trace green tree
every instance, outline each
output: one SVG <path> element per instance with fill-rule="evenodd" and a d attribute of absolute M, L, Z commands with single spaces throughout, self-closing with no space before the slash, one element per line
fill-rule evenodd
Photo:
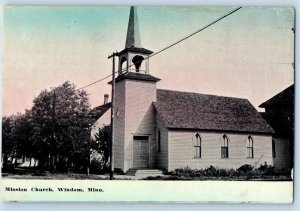
<path fill-rule="evenodd" d="M 73 165 L 78 168 L 82 168 L 87 162 L 87 156 L 86 151 L 89 146 L 90 132 L 90 127 L 94 120 L 89 116 L 90 112 L 90 107 L 88 95 L 84 90 L 77 90 L 74 84 L 67 81 L 60 86 L 48 90 L 44 90 L 34 99 L 31 114 L 34 131 L 33 138 L 41 166 L 48 167 L 51 171 L 56 170 L 57 167 L 64 171 L 68 166 Z"/>
<path fill-rule="evenodd" d="M 15 142 L 15 152 L 16 152 L 15 156 L 18 158 L 23 158 L 23 162 L 25 161 L 25 157 L 29 157 L 31 158 L 33 156 L 32 139 L 31 140 L 33 130 L 30 117 L 30 111 L 26 110 L 25 114 L 20 114 L 20 113 L 14 116 L 12 132 L 12 137 Z"/>
<path fill-rule="evenodd" d="M 33 157 L 33 151 L 31 139 L 33 129 L 30 120 L 30 111 L 26 111 L 25 114 L 18 114 L 2 118 L 2 146 L 3 160 L 5 166 L 8 162 L 8 158 L 23 158 L 23 161 L 27 157 Z"/>
<path fill-rule="evenodd" d="M 99 128 L 98 132 L 94 135 L 94 137 L 91 142 L 91 149 L 95 150 L 96 151 L 103 156 L 103 162 L 107 165 L 109 160 L 110 160 L 111 148 L 111 143 L 112 139 L 111 132 L 111 126 L 104 126 L 106 127 Z M 105 166 L 107 167 L 109 166 Z"/>
<path fill-rule="evenodd" d="M 5 170 L 7 163 L 8 165 L 8 158 L 13 156 L 14 155 L 14 151 L 15 145 L 14 141 L 12 137 L 13 124 L 13 117 L 11 116 L 7 117 L 3 117 L 2 120 L 2 147 L 3 165 L 3 166 Z"/>

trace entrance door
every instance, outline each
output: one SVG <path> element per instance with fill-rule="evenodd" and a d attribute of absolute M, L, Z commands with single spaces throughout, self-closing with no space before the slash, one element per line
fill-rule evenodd
<path fill-rule="evenodd" d="M 134 136 L 133 139 L 133 168 L 147 168 L 149 163 L 149 153 L 148 140 L 148 136 Z"/>

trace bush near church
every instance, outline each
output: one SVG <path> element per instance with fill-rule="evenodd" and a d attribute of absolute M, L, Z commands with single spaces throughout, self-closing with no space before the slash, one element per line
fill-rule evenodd
<path fill-rule="evenodd" d="M 291 170 L 285 167 L 281 168 L 277 168 L 269 165 L 263 165 L 256 169 L 252 166 L 247 164 L 242 166 L 237 169 L 219 169 L 212 166 L 206 169 L 192 169 L 189 167 L 180 168 L 173 171 L 167 173 L 168 177 L 149 177 L 145 180 L 277 180 L 288 181 L 292 180 L 291 177 Z"/>

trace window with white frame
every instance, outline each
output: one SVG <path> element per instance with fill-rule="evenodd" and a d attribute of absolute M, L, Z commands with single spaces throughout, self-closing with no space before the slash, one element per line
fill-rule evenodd
<path fill-rule="evenodd" d="M 252 136 L 250 134 L 247 138 L 246 143 L 247 141 L 247 158 L 254 158 L 253 143 L 254 141 Z"/>
<path fill-rule="evenodd" d="M 202 145 L 201 135 L 197 133 L 194 138 L 194 157 L 197 158 L 201 158 L 201 143 Z"/>
<path fill-rule="evenodd" d="M 225 133 L 222 137 L 221 150 L 221 158 L 228 158 L 229 153 L 228 152 L 228 144 L 229 140 L 227 135 Z"/>

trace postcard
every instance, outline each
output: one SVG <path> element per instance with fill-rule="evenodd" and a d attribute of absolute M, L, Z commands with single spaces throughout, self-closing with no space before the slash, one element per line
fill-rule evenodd
<path fill-rule="evenodd" d="M 224 202 L 239 203 L 293 203 L 294 131 L 294 68 L 295 12 L 293 8 L 283 7 L 184 7 L 102 6 L 20 6 L 6 5 L 4 9 L 3 49 L 1 175 L 1 199 L 5 201 L 30 202 L 61 201 L 134 202 L 167 202 L 200 203 Z"/>

